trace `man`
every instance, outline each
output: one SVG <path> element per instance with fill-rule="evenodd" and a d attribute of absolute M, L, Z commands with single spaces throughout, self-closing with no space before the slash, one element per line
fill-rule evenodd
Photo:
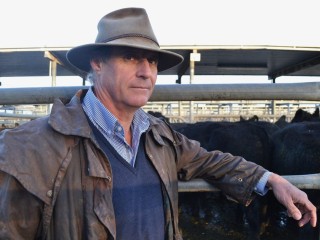
<path fill-rule="evenodd" d="M 242 204 L 248 205 L 257 193 L 263 194 L 268 187 L 272 189 L 276 197 L 288 210 L 289 215 L 299 221 L 300 227 L 310 222 L 312 226 L 316 225 L 316 208 L 308 199 L 306 194 L 292 185 L 283 178 L 239 157 L 218 151 L 208 152 L 197 143 L 174 131 L 164 122 L 145 113 L 141 108 L 149 100 L 155 85 L 158 71 L 166 70 L 178 64 L 183 60 L 180 55 L 160 49 L 145 10 L 138 8 L 127 8 L 109 13 L 101 19 L 98 25 L 98 35 L 94 44 L 89 44 L 73 48 L 66 55 L 71 64 L 83 71 L 88 72 L 93 85 L 88 91 L 79 91 L 66 106 L 59 100 L 55 100 L 50 116 L 36 120 L 0 134 L 0 239 L 7 239 L 147 239 L 151 240 L 182 239 L 178 226 L 178 180 L 186 181 L 195 178 L 205 179 Z"/>

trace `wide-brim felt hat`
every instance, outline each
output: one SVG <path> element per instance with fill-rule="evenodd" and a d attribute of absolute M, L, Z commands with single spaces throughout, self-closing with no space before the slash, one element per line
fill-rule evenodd
<path fill-rule="evenodd" d="M 94 52 L 111 47 L 119 47 L 123 46 L 153 51 L 159 53 L 158 72 L 163 71 L 173 67 L 179 64 L 183 61 L 183 57 L 176 53 L 161 49 L 153 31 L 152 27 L 145 9 L 141 8 L 126 8 L 114 11 L 102 17 L 98 24 L 98 34 L 96 38 L 95 43 L 78 46 L 73 48 L 68 51 L 66 57 L 71 64 L 77 68 L 85 72 L 89 72 L 91 68 L 90 61 Z"/>

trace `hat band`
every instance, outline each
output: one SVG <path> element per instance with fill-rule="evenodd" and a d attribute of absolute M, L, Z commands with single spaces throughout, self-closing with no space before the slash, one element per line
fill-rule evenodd
<path fill-rule="evenodd" d="M 158 47 L 160 47 L 160 46 L 157 41 L 152 38 L 149 37 L 145 35 L 139 34 L 124 34 L 120 35 L 116 37 L 108 38 L 100 42 L 106 43 L 117 39 L 129 37 L 140 37 L 145 38 L 152 41 L 157 44 Z"/>

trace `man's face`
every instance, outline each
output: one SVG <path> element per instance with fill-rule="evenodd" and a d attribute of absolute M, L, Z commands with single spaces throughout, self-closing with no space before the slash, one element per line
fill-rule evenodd
<path fill-rule="evenodd" d="M 157 74 L 158 54 L 154 52 L 139 49 L 129 48 L 124 48 L 112 48 L 108 53 L 107 59 L 99 63 L 99 67 L 97 71 L 97 77 L 94 88 L 97 96 L 102 102 L 106 106 L 111 110 L 110 107 L 120 110 L 134 110 L 145 105 L 148 101 L 153 91 L 156 82 Z"/>

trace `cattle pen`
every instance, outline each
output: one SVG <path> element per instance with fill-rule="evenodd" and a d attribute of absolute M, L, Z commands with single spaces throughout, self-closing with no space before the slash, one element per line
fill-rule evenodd
<path fill-rule="evenodd" d="M 294 83 L 272 84 L 200 84 L 174 85 L 156 85 L 153 95 L 151 97 L 150 102 L 157 101 L 195 101 L 218 100 L 236 100 L 240 99 L 245 100 L 290 100 L 297 99 L 309 101 L 320 101 L 320 82 L 310 82 L 308 83 Z M 65 102 L 69 101 L 74 94 L 81 88 L 88 88 L 81 86 L 76 87 L 53 87 L 31 88 L 14 88 L 0 89 L 0 105 L 38 104 L 50 104 L 54 102 L 54 99 L 58 98 Z M 309 189 L 320 189 L 320 174 L 311 174 L 309 175 L 286 176 L 288 180 L 300 188 Z M 196 180 L 187 183 L 179 182 L 179 191 L 189 192 L 204 191 L 215 191 L 216 189 L 205 182 L 200 180 Z M 32 116 L 27 117 L 32 118 Z"/>

